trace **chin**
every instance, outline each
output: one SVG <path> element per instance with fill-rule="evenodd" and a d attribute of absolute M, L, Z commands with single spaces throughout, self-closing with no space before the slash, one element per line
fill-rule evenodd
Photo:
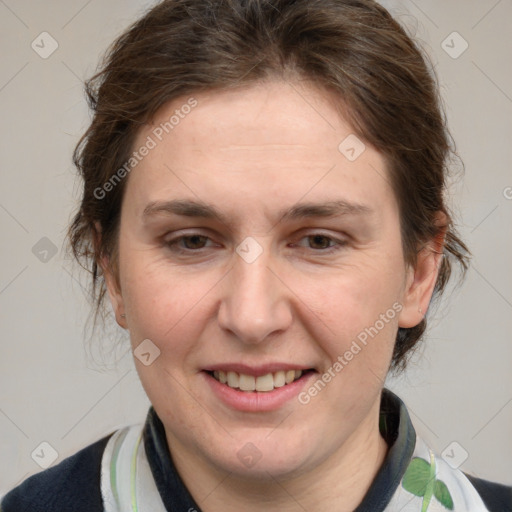
<path fill-rule="evenodd" d="M 215 451 L 208 450 L 205 454 L 212 464 L 223 471 L 231 473 L 235 476 L 244 479 L 267 481 L 271 479 L 290 479 L 298 476 L 320 462 L 319 450 L 311 443 L 311 439 L 300 439 L 295 432 L 286 432 L 278 433 L 266 430 L 267 434 L 263 435 L 238 435 L 219 443 L 210 444 L 216 447 Z"/>

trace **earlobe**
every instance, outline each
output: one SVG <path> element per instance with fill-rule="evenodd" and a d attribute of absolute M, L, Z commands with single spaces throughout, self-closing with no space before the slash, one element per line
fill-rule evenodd
<path fill-rule="evenodd" d="M 116 321 L 120 327 L 127 329 L 125 309 L 123 297 L 118 283 L 108 262 L 103 259 L 101 266 L 108 295 L 115 315 Z"/>
<path fill-rule="evenodd" d="M 422 321 L 428 308 L 436 283 L 439 269 L 439 263 L 442 255 L 434 252 L 430 249 L 424 249 L 425 254 L 419 254 L 417 264 L 411 279 L 408 279 L 407 288 L 405 292 L 403 303 L 403 307 L 399 317 L 399 327 L 408 328 L 414 327 Z"/>
<path fill-rule="evenodd" d="M 124 303 L 121 291 L 112 266 L 107 255 L 101 254 L 97 260 L 98 265 L 102 272 L 104 279 L 106 288 L 115 316 L 117 322 L 120 327 L 127 329 L 126 317 Z M 96 222 L 96 230 L 94 242 L 95 250 L 96 254 L 100 253 L 100 246 L 101 230 Z"/>
<path fill-rule="evenodd" d="M 446 219 L 446 215 L 439 213 L 438 220 L 440 227 L 437 235 L 418 253 L 415 268 L 411 268 L 407 277 L 403 300 L 403 308 L 400 314 L 398 323 L 399 327 L 406 328 L 414 327 L 422 321 L 425 315 L 432 297 L 442 263 L 444 243 L 446 232 L 446 228 L 443 221 Z"/>

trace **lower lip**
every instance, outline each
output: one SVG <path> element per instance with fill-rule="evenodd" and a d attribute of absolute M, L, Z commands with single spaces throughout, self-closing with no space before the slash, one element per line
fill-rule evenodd
<path fill-rule="evenodd" d="M 268 392 L 246 391 L 242 391 L 232 388 L 225 384 L 221 383 L 208 373 L 203 371 L 202 374 L 215 395 L 223 402 L 231 408 L 244 412 L 262 412 L 273 411 L 278 409 L 291 400 L 297 397 L 310 379 L 314 376 L 315 372 L 308 372 L 294 382 Z"/>

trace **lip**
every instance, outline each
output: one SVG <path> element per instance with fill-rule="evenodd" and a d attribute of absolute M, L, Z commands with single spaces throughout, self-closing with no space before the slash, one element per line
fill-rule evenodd
<path fill-rule="evenodd" d="M 223 371 L 227 372 L 230 371 L 244 374 L 256 377 L 265 375 L 269 373 L 274 373 L 279 371 L 298 370 L 304 371 L 313 369 L 311 366 L 295 365 L 288 363 L 272 363 L 261 365 L 257 365 L 253 366 L 239 363 L 221 363 L 223 364 L 212 365 L 202 369 L 205 371 L 209 372 L 218 371 Z"/>
<path fill-rule="evenodd" d="M 268 412 L 277 410 L 298 396 L 301 391 L 307 384 L 317 373 L 316 371 L 307 372 L 294 382 L 275 389 L 273 391 L 263 392 L 252 391 L 250 392 L 237 390 L 219 382 L 211 375 L 207 372 L 209 369 L 204 371 L 200 372 L 215 397 L 230 408 L 243 412 Z M 257 376 L 272 372 L 267 367 L 251 368 L 253 372 L 247 373 L 247 367 L 243 370 L 241 365 L 233 365 L 229 371 L 235 371 Z M 287 369 L 301 369 L 300 367 L 285 365 L 281 365 L 276 371 Z M 228 365 L 219 366 L 215 369 L 227 369 Z M 262 373 L 255 374 L 255 370 Z M 236 367 L 240 370 L 232 369 Z"/>

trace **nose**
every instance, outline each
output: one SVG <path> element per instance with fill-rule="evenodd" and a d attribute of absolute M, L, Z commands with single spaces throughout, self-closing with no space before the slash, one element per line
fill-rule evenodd
<path fill-rule="evenodd" d="M 271 263 L 268 250 L 264 250 L 262 254 L 253 262 L 249 263 L 235 254 L 235 264 L 223 282 L 224 286 L 223 295 L 218 314 L 218 320 L 221 327 L 235 335 L 238 340 L 246 344 L 257 344 L 265 341 L 270 335 L 283 332 L 290 326 L 292 319 L 292 314 L 287 294 L 289 290 L 271 267 Z"/>

